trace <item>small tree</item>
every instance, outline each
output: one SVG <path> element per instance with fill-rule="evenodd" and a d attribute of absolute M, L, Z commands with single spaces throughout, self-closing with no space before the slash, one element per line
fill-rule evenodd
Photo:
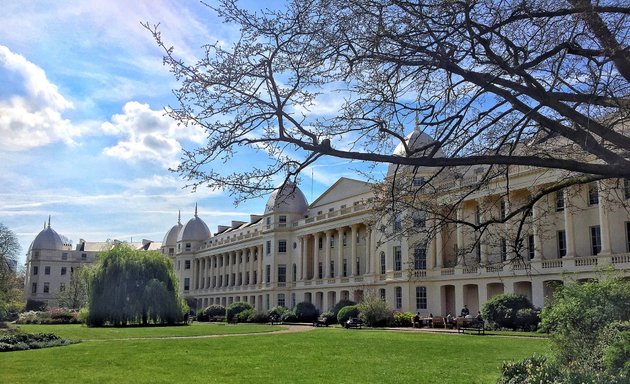
<path fill-rule="evenodd" d="M 538 321 L 538 317 L 533 306 L 525 296 L 516 294 L 500 294 L 487 301 L 482 307 L 481 311 L 485 320 L 494 326 L 502 328 L 526 328 L 537 325 Z"/>
<path fill-rule="evenodd" d="M 358 304 L 355 302 L 350 300 L 344 299 L 341 300 L 335 304 L 331 311 L 333 315 L 333 319 L 336 321 L 338 316 L 338 312 L 343 308 L 347 306 L 352 306 Z"/>
<path fill-rule="evenodd" d="M 295 310 L 296 317 L 298 318 L 298 321 L 305 322 L 311 322 L 317 319 L 319 313 L 316 307 L 312 303 L 306 302 L 301 302 L 296 305 Z"/>
<path fill-rule="evenodd" d="M 226 308 L 226 320 L 229 322 L 233 320 L 239 313 L 249 310 L 253 310 L 253 308 L 251 304 L 244 302 L 235 302 L 231 304 Z"/>
<path fill-rule="evenodd" d="M 365 295 L 362 302 L 358 306 L 361 320 L 369 327 L 385 327 L 393 321 L 393 314 L 385 301 L 381 299 L 377 293 L 373 291 L 369 291 L 367 295 Z"/>
<path fill-rule="evenodd" d="M 58 302 L 60 307 L 64 308 L 77 310 L 87 305 L 88 299 L 88 293 L 90 273 L 89 266 L 82 266 L 73 270 L 69 284 L 65 287 L 64 291 L 61 291 L 58 296 Z"/>
<path fill-rule="evenodd" d="M 343 325 L 343 324 L 351 318 L 358 317 L 360 313 L 357 305 L 350 305 L 342 308 L 338 311 L 337 318 L 338 323 Z"/>

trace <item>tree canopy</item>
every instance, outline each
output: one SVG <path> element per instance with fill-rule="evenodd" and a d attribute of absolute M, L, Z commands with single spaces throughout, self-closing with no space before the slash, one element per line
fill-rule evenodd
<path fill-rule="evenodd" d="M 275 187 L 273 176 L 296 178 L 300 171 L 324 155 L 371 162 L 436 168 L 484 164 L 495 166 L 522 165 L 564 170 L 571 177 L 630 177 L 630 142 L 628 120 L 630 109 L 630 7 L 615 0 L 590 1 L 586 0 L 488 0 L 456 1 L 434 0 L 415 2 L 404 0 L 292 0 L 284 10 L 252 13 L 239 6 L 236 0 L 220 0 L 211 8 L 226 22 L 240 27 L 241 35 L 235 43 L 209 42 L 201 59 L 189 64 L 178 57 L 176 49 L 165 44 L 157 26 L 145 25 L 165 51 L 165 62 L 182 85 L 174 92 L 180 103 L 168 109 L 170 116 L 183 124 L 195 124 L 206 128 L 208 144 L 186 153 L 177 171 L 192 184 L 231 189 L 242 199 L 266 193 Z M 268 154 L 268 161 L 251 169 L 226 173 L 220 162 L 229 162 L 244 148 Z M 413 126 L 433 139 L 420 147 L 410 148 L 403 139 Z M 405 150 L 394 155 L 391 150 L 399 144 Z"/>
<path fill-rule="evenodd" d="M 187 310 L 185 303 L 178 293 L 178 282 L 173 270 L 172 264 L 168 257 L 154 251 L 145 251 L 135 250 L 124 244 L 115 244 L 111 250 L 102 253 L 99 257 L 98 263 L 91 272 L 89 291 L 89 314 L 86 323 L 96 326 L 107 324 L 115 325 L 144 324 L 152 323 L 165 324 L 173 324 L 182 320 Z"/>

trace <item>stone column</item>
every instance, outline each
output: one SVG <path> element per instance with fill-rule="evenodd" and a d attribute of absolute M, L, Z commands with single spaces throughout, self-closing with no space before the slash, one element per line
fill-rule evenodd
<path fill-rule="evenodd" d="M 534 243 L 534 260 L 538 261 L 542 261 L 544 259 L 543 250 L 543 246 L 541 232 L 541 222 L 543 218 L 542 210 L 540 206 L 540 200 L 533 205 L 532 211 L 532 215 Z M 564 210 L 567 210 L 566 204 Z"/>
<path fill-rule="evenodd" d="M 437 219 L 436 222 L 435 233 L 436 251 L 436 255 L 435 253 L 436 261 L 436 269 L 441 269 L 443 266 L 443 247 L 442 230 L 441 225 Z"/>
<path fill-rule="evenodd" d="M 250 269 L 250 286 L 254 286 L 254 273 L 257 269 L 257 261 L 258 257 L 256 257 L 256 262 L 254 256 L 257 251 L 257 247 L 253 246 L 255 247 L 250 247 L 249 251 L 250 253 L 250 264 L 251 262 Z"/>
<path fill-rule="evenodd" d="M 324 278 L 330 278 L 331 274 L 330 266 L 331 258 L 331 249 L 330 245 L 331 237 L 331 230 L 327 230 L 325 233 L 325 242 L 324 246 L 325 254 L 324 269 L 323 267 L 324 273 Z"/>
<path fill-rule="evenodd" d="M 462 204 L 459 204 L 456 209 L 456 218 L 457 222 L 456 227 L 456 240 L 457 248 L 456 261 L 456 265 L 460 265 L 463 264 L 464 252 L 463 254 L 464 246 L 463 224 L 460 223 L 460 221 L 463 221 L 463 209 Z"/>
<path fill-rule="evenodd" d="M 350 241 L 351 247 L 351 257 L 350 255 L 351 260 L 348 264 L 348 274 L 353 277 L 355 274 L 359 275 L 361 271 L 357 270 L 355 273 L 355 269 L 357 256 L 356 240 L 358 225 L 356 224 L 352 224 L 351 227 Z"/>
<path fill-rule="evenodd" d="M 570 208 L 571 207 L 569 199 L 570 199 L 568 187 L 563 190 L 564 209 L 563 211 L 565 232 L 566 250 L 566 257 L 576 257 L 576 248 L 575 243 L 574 228 L 573 213 Z"/>
<path fill-rule="evenodd" d="M 263 274 L 263 246 L 261 243 L 257 248 L 258 258 L 257 256 L 258 262 L 258 269 L 257 274 L 258 284 L 260 284 L 264 281 Z"/>
<path fill-rule="evenodd" d="M 343 228 L 337 228 L 338 239 L 337 244 L 338 249 L 337 250 L 337 260 L 335 268 L 336 270 L 335 275 L 341 277 L 343 277 L 343 260 L 344 262 L 343 253 Z"/>
<path fill-rule="evenodd" d="M 319 263 L 319 241 L 321 234 L 318 232 L 313 235 L 314 240 L 313 253 L 313 274 L 312 279 L 314 280 L 318 279 Z"/>
<path fill-rule="evenodd" d="M 299 237 L 300 251 L 300 264 L 301 276 L 300 280 L 306 280 L 307 276 L 307 257 L 306 246 L 307 242 L 305 239 L 306 235 Z"/>
<path fill-rule="evenodd" d="M 608 203 L 607 199 L 608 189 L 612 187 L 608 186 L 605 180 L 601 180 L 597 182 L 598 188 L 599 200 L 598 209 L 600 226 L 601 244 L 601 255 L 611 255 L 611 246 L 610 229 L 608 217 Z"/>
<path fill-rule="evenodd" d="M 376 257 L 375 256 L 376 251 L 373 248 L 373 243 L 372 238 L 373 232 L 371 226 L 366 226 L 366 269 L 368 274 L 373 274 L 376 269 L 375 262 Z"/>

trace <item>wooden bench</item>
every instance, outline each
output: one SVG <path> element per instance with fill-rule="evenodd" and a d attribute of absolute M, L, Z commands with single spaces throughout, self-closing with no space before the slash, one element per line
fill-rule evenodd
<path fill-rule="evenodd" d="M 348 329 L 352 328 L 356 328 L 361 329 L 363 324 L 363 321 L 357 318 L 352 318 L 350 319 L 344 323 L 344 327 Z"/>
<path fill-rule="evenodd" d="M 485 334 L 485 325 L 483 321 L 474 320 L 469 322 L 464 322 L 462 325 L 457 327 L 458 333 L 460 333 L 465 334 L 467 331 L 471 333 L 475 332 L 479 335 L 483 334 L 484 336 Z"/>
<path fill-rule="evenodd" d="M 324 327 L 322 326 L 328 327 L 328 318 L 326 317 L 320 317 L 313 322 L 313 327 Z"/>
<path fill-rule="evenodd" d="M 224 322 L 225 320 L 225 316 L 213 316 L 208 320 L 211 322 Z"/>

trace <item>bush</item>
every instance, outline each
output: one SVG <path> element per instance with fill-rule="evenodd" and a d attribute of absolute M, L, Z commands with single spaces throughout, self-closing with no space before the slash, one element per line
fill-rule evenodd
<path fill-rule="evenodd" d="M 20 350 L 37 349 L 71 344 L 75 342 L 65 339 L 63 339 L 51 333 L 27 334 L 16 333 L 14 334 L 9 334 L 0 336 L 0 352 L 4 352 Z"/>
<path fill-rule="evenodd" d="M 326 326 L 337 323 L 339 321 L 334 317 L 334 313 L 332 311 L 328 311 L 320 314 L 319 318 L 321 318 L 325 319 L 325 323 L 324 323 Z"/>
<path fill-rule="evenodd" d="M 542 356 L 533 356 L 517 362 L 503 362 L 501 369 L 501 376 L 496 384 L 521 384 L 556 383 L 559 376 L 559 371 L 554 365 L 549 363 L 546 357 Z"/>
<path fill-rule="evenodd" d="M 269 320 L 269 315 L 266 311 L 262 311 L 260 312 L 252 312 L 248 318 L 247 321 L 251 323 L 267 323 Z"/>
<path fill-rule="evenodd" d="M 256 312 L 252 309 L 247 309 L 235 315 L 234 319 L 235 318 L 237 322 L 243 323 L 250 322 L 249 318 Z"/>
<path fill-rule="evenodd" d="M 226 308 L 226 319 L 228 322 L 232 321 L 235 316 L 240 313 L 247 310 L 252 310 L 253 308 L 251 304 L 244 302 L 235 302 L 231 304 Z"/>
<path fill-rule="evenodd" d="M 381 299 L 379 295 L 377 295 L 375 291 L 369 291 L 362 301 L 358 306 L 361 320 L 365 323 L 366 326 L 373 327 L 385 327 L 392 323 L 393 319 L 393 315 L 392 312 L 385 301 Z"/>
<path fill-rule="evenodd" d="M 280 319 L 283 323 L 286 322 L 293 323 L 298 322 L 298 319 L 294 311 L 292 310 L 288 310 L 287 312 L 283 313 Z"/>
<path fill-rule="evenodd" d="M 343 299 L 338 302 L 334 306 L 331 311 L 333 313 L 333 317 L 335 321 L 337 321 L 338 311 L 347 306 L 352 306 L 358 304 L 356 302 L 349 300 Z"/>
<path fill-rule="evenodd" d="M 30 299 L 26 301 L 25 311 L 44 311 L 48 308 L 46 303 L 47 302 Z"/>
<path fill-rule="evenodd" d="M 275 316 L 276 319 L 281 319 L 282 315 L 287 312 L 289 311 L 289 309 L 285 307 L 281 306 L 276 306 L 269 311 L 269 315 L 271 316 Z"/>
<path fill-rule="evenodd" d="M 19 324 L 74 324 L 79 323 L 79 313 L 62 308 L 50 308 L 48 311 L 30 311 L 21 313 L 16 321 Z"/>
<path fill-rule="evenodd" d="M 515 320 L 514 321 L 514 325 L 518 328 L 528 331 L 535 331 L 537 328 L 540 321 L 540 318 L 537 310 L 530 308 L 525 308 L 517 311 Z"/>
<path fill-rule="evenodd" d="M 316 307 L 312 303 L 304 302 L 299 302 L 295 308 L 295 312 L 296 316 L 300 322 L 311 322 L 315 321 L 318 317 L 319 313 Z"/>
<path fill-rule="evenodd" d="M 88 308 L 81 308 L 78 313 L 78 318 L 77 318 L 79 323 L 85 324 L 87 319 L 89 315 L 89 311 Z"/>
<path fill-rule="evenodd" d="M 198 312 L 197 318 L 198 317 L 197 321 L 210 321 L 216 317 L 226 317 L 226 311 L 225 307 L 215 304 L 207 307 L 201 311 L 201 316 Z"/>
<path fill-rule="evenodd" d="M 341 308 L 338 312 L 337 317 L 337 321 L 338 323 L 343 325 L 348 320 L 352 317 L 358 317 L 359 315 L 359 310 L 357 305 L 352 305 Z"/>
<path fill-rule="evenodd" d="M 525 296 L 516 294 L 500 294 L 487 301 L 482 307 L 481 311 L 485 320 L 492 326 L 496 328 L 509 328 L 515 330 L 518 328 L 528 329 L 539 323 L 537 312 L 533 311 L 534 307 Z M 520 313 L 522 318 L 518 319 L 518 312 L 525 309 L 531 310 Z"/>
<path fill-rule="evenodd" d="M 395 327 L 412 327 L 414 314 L 409 312 L 395 312 L 393 315 L 393 321 L 392 325 Z"/>

